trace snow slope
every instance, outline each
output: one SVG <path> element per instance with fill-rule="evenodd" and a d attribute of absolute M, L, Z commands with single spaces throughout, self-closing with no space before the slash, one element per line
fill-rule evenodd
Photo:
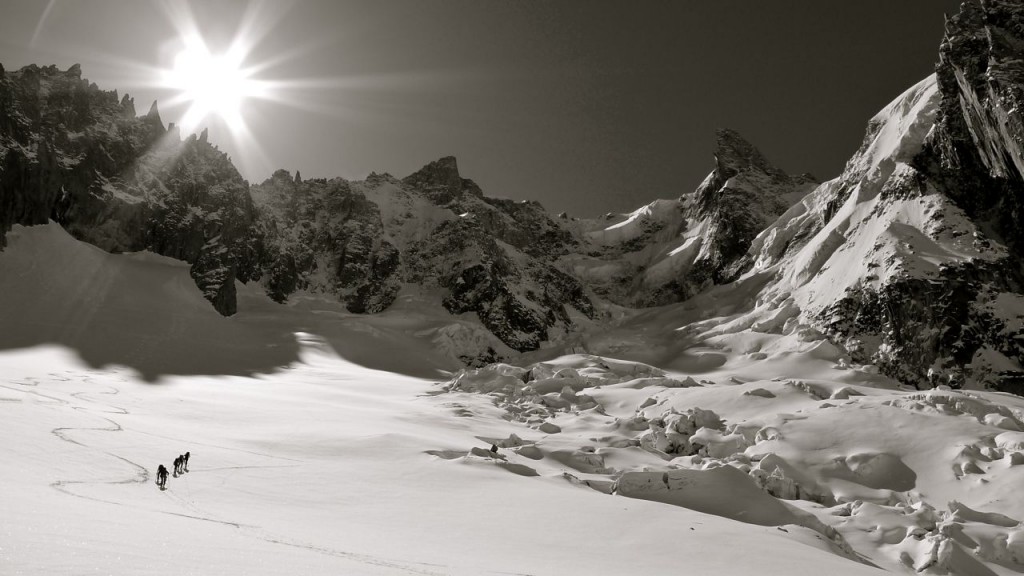
<path fill-rule="evenodd" d="M 1024 400 L 996 393 L 904 391 L 868 366 L 852 365 L 842 352 L 807 328 L 780 335 L 729 325 L 744 315 L 693 319 L 689 333 L 661 343 L 668 349 L 700 332 L 701 347 L 693 347 L 668 371 L 647 364 L 584 354 L 567 355 L 520 367 L 500 364 L 454 374 L 438 371 L 448 359 L 418 335 L 436 319 L 409 313 L 351 316 L 310 299 L 285 308 L 243 292 L 249 312 L 227 319 L 212 312 L 189 286 L 186 267 L 149 254 L 109 255 L 77 242 L 55 226 L 15 229 L 0 261 L 4 274 L 4 332 L 33 335 L 18 342 L 7 336 L 0 354 L 0 432 L 4 437 L 0 480 L 11 497 L 0 499 L 0 556 L 5 574 L 164 574 L 170 565 L 180 573 L 315 574 L 553 574 L 718 572 L 752 574 L 870 574 L 882 569 L 939 574 L 1014 574 L 1024 568 L 1024 506 L 1016 495 L 1024 469 Z M 157 490 L 154 468 L 188 449 L 192 454 L 190 471 Z M 72 301 L 88 268 L 117 280 L 83 304 Z M 158 339 L 150 354 L 176 360 L 175 366 L 145 363 L 146 354 L 125 351 L 146 337 Z M 62 317 L 87 304 L 93 315 L 70 337 Z M 257 336 L 288 333 L 293 345 L 280 357 Z M 702 311 L 679 309 L 659 316 L 666 327 Z M 181 333 L 153 331 L 165 316 L 180 319 Z M 740 293 L 718 294 L 718 314 Z M 647 347 L 671 331 L 650 330 Z M 44 248 L 67 259 L 37 257 Z"/>
<path fill-rule="evenodd" d="M 916 174 L 910 163 L 921 148 L 937 112 L 939 96 L 934 74 L 909 89 L 876 115 L 869 124 L 872 128 L 862 150 L 850 160 L 842 176 L 823 185 L 759 236 L 751 251 L 758 256 L 757 267 L 763 269 L 777 263 L 796 232 L 812 229 L 811 221 L 821 217 L 822 206 L 843 194 L 836 195 L 837 188 L 849 188 L 834 216 L 797 250 L 790 250 L 784 276 L 777 290 L 791 291 L 796 303 L 808 314 L 819 313 L 841 299 L 846 291 L 862 283 L 881 285 L 900 275 L 918 276 L 937 272 L 941 265 L 970 259 L 997 260 L 1005 255 L 1005 247 L 978 243 L 979 231 L 950 200 L 933 189 L 926 189 L 918 196 L 899 198 L 887 197 L 886 192 L 899 192 Z"/>
<path fill-rule="evenodd" d="M 4 574 L 225 574 L 490 574 L 676 573 L 682 564 L 692 570 L 771 574 L 873 574 L 870 568 L 837 555 L 805 528 L 755 525 L 675 506 L 603 494 L 566 480 L 559 458 L 571 463 L 572 456 L 546 456 L 538 463 L 503 462 L 485 453 L 492 439 L 537 435 L 522 423 L 503 419 L 489 397 L 468 393 L 454 397 L 433 380 L 376 370 L 372 366 L 420 367 L 420 376 L 445 362 L 443 354 L 417 340 L 410 318 L 341 318 L 307 301 L 288 308 L 254 302 L 234 319 L 211 312 L 188 286 L 187 268 L 149 255 L 107 255 L 77 243 L 55 226 L 15 229 L 1 259 L 4 298 L 0 304 L 6 341 L 0 354 L 0 433 L 4 438 L 0 479 L 7 497 L 0 499 L 0 563 Z M 190 473 L 171 479 L 163 493 L 154 484 L 155 468 L 190 450 Z M 292 347 L 283 355 L 252 334 L 276 335 L 288 331 Z M 112 280 L 102 288 L 82 275 L 88 268 Z M 153 330 L 177 319 L 184 332 Z M 324 313 L 336 316 L 331 323 L 317 321 Z M 88 305 L 89 317 L 75 318 Z"/>

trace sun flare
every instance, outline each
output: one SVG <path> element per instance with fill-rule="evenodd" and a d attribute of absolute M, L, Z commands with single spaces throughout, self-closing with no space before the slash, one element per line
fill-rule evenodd
<path fill-rule="evenodd" d="M 204 47 L 188 47 L 181 51 L 174 60 L 173 68 L 167 72 L 165 80 L 168 87 L 179 91 L 180 98 L 190 106 L 182 120 L 183 129 L 191 130 L 209 116 L 217 116 L 234 129 L 242 123 L 242 108 L 246 99 L 260 95 L 259 84 L 243 66 L 240 58 L 229 53 L 220 55 L 212 54 Z"/>

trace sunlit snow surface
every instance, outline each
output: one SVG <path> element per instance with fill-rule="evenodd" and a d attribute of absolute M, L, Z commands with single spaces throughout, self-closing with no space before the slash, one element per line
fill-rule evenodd
<path fill-rule="evenodd" d="M 675 573 L 683 563 L 691 570 L 773 574 L 870 573 L 865 567 L 829 552 L 829 546 L 804 529 L 749 524 L 670 505 L 604 494 L 568 480 L 561 473 L 573 470 L 558 453 L 535 461 L 501 450 L 521 468 L 466 452 L 490 448 L 488 439 L 519 435 L 543 450 L 566 450 L 596 434 L 607 435 L 605 419 L 566 425 L 566 433 L 549 437 L 520 422 L 505 420 L 489 395 L 440 393 L 447 377 L 417 378 L 396 373 L 436 372 L 450 360 L 414 335 L 433 322 L 428 314 L 358 318 L 303 305 L 280 307 L 248 294 L 237 318 L 219 318 L 189 285 L 186 266 L 150 255 L 108 255 L 73 240 L 56 225 L 14 229 L 0 258 L 0 325 L 0 438 L 0 487 L 0 570 L 4 574 L 578 574 Z M 155 469 L 190 450 L 190 471 L 160 491 L 155 484 Z M 637 449 L 626 458 L 657 465 L 660 459 Z M 276 337 L 285 328 L 291 330 L 292 348 Z M 390 365 L 398 372 L 368 369 Z M 210 376 L 208 369 L 235 376 Z"/>
<path fill-rule="evenodd" d="M 55 226 L 14 229 L 0 258 L 2 345 L 0 356 L 0 487 L 0 559 L 5 574 L 629 574 L 638 573 L 877 574 L 869 563 L 888 569 L 961 574 L 1017 574 L 1024 560 L 1023 503 L 1017 494 L 1024 477 L 1024 400 L 1000 394 L 901 391 L 867 367 L 849 366 L 834 347 L 806 332 L 782 336 L 748 331 L 724 332 L 706 347 L 680 355 L 671 372 L 639 362 L 572 354 L 524 367 L 505 365 L 446 375 L 447 353 L 420 341 L 443 317 L 420 311 L 364 317 L 303 305 L 280 307 L 247 292 L 240 315 L 221 319 L 188 284 L 187 268 L 151 255 L 108 255 L 75 241 Z M 190 471 L 160 491 L 154 483 L 156 466 L 190 450 Z M 653 326 L 683 321 L 684 311 L 645 318 Z M 291 346 L 277 339 L 287 331 Z"/>

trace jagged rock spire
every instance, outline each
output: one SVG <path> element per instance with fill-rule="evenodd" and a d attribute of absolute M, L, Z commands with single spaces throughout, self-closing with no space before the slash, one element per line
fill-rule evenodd
<path fill-rule="evenodd" d="M 743 258 L 755 237 L 770 222 L 785 211 L 798 193 L 807 193 L 816 181 L 809 175 L 791 176 L 769 163 L 759 150 L 735 131 L 720 128 L 716 132 L 715 169 L 694 192 L 692 204 L 688 202 L 688 217 L 695 221 L 703 221 L 706 228 L 705 240 L 694 266 L 705 274 L 706 278 L 691 274 L 690 280 L 708 280 L 718 284 L 734 280 L 750 263 Z"/>
<path fill-rule="evenodd" d="M 136 118 L 136 110 L 134 104 L 134 99 L 129 97 L 130 96 L 126 93 L 121 100 L 120 105 L 122 109 L 122 112 L 125 117 L 132 118 Z"/>
<path fill-rule="evenodd" d="M 714 154 L 716 162 L 716 170 L 721 178 L 727 179 L 739 173 L 754 169 L 775 176 L 783 174 L 779 169 L 770 164 L 759 150 L 736 131 L 726 128 L 716 129 L 716 148 Z"/>
<path fill-rule="evenodd" d="M 162 135 L 165 130 L 159 113 L 157 101 L 155 99 L 143 120 L 144 124 L 148 126 L 158 135 Z"/>

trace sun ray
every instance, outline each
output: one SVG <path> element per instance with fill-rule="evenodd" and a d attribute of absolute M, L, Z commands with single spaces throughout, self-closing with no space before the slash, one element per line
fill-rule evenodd
<path fill-rule="evenodd" d="M 239 162 L 244 166 L 254 165 L 259 166 L 272 166 L 273 164 L 270 158 L 257 138 L 255 138 L 248 124 L 243 117 L 239 115 L 236 122 L 230 132 L 230 136 L 237 149 L 246 150 L 246 156 L 238 158 Z"/>
<path fill-rule="evenodd" d="M 37 40 L 41 33 L 47 19 L 56 4 L 56 0 L 49 0 L 46 5 L 34 30 L 30 40 L 29 45 L 31 47 L 35 46 Z"/>

